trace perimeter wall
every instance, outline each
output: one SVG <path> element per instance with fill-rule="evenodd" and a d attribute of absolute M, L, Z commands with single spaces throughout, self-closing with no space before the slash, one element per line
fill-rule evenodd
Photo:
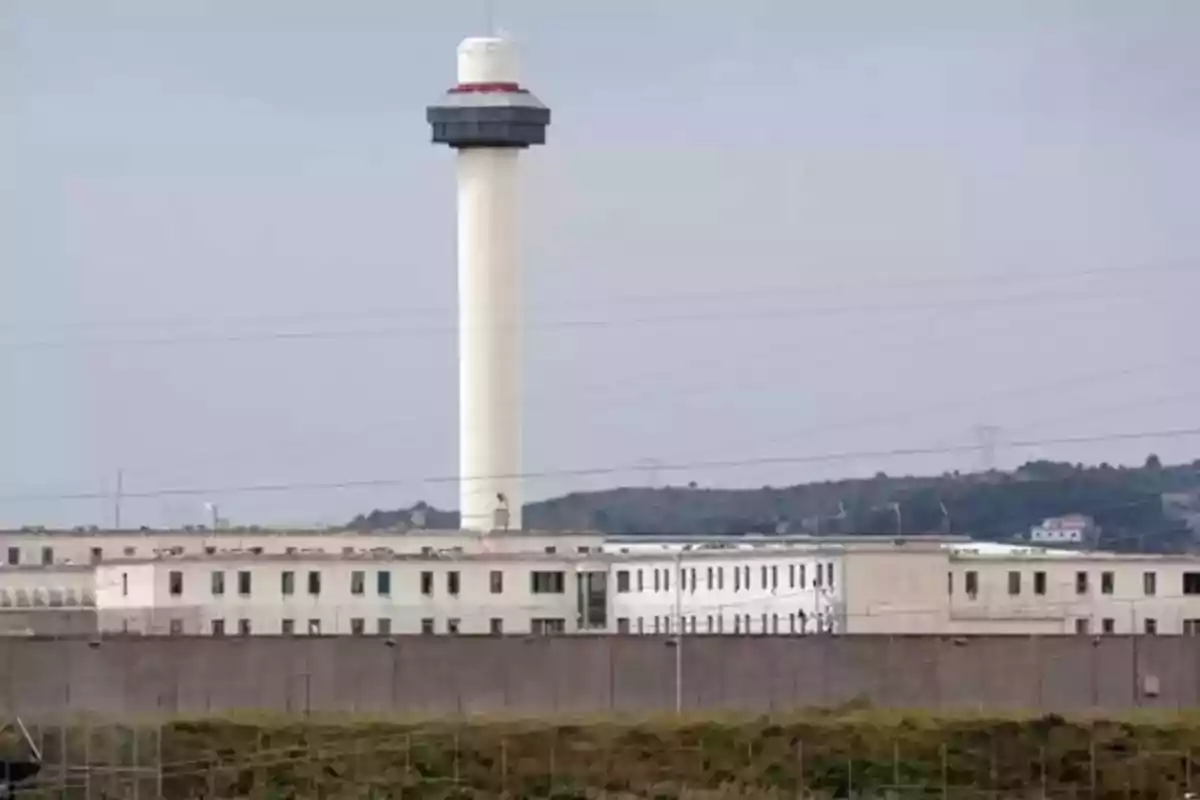
<path fill-rule="evenodd" d="M 684 637 L 681 650 L 668 638 L 643 636 L 495 637 L 255 637 L 243 638 L 135 637 L 98 640 L 0 637 L 0 718 L 16 713 L 33 720 L 71 713 L 127 714 L 220 712 L 241 709 L 434 715 L 475 714 L 520 715 L 669 712 L 675 710 L 677 653 L 684 710 L 768 713 L 857 702 L 882 707 L 985 711 L 1110 711 L 1143 708 L 1181 709 L 1200 705 L 1200 637 L 936 637 L 930 636 Z"/>

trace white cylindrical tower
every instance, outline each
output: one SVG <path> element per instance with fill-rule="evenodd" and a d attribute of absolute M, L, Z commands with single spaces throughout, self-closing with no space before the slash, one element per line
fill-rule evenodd
<path fill-rule="evenodd" d="M 522 416 L 521 299 L 518 157 L 521 150 L 544 141 L 550 111 L 519 84 L 516 48 L 507 40 L 489 37 L 465 39 L 458 48 L 458 82 L 440 103 L 427 109 L 435 143 L 445 143 L 457 150 L 458 198 L 458 227 L 460 506 L 462 529 L 475 531 L 518 530 L 522 527 L 521 444 Z"/>

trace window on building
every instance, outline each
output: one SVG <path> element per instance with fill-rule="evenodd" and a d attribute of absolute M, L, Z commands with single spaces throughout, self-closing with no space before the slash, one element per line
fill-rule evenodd
<path fill-rule="evenodd" d="M 385 617 L 381 617 L 377 619 L 377 633 L 380 635 L 390 635 L 392 628 L 392 622 L 391 618 Z"/>
<path fill-rule="evenodd" d="M 531 576 L 531 593 L 536 594 L 563 594 L 565 590 L 565 574 L 561 571 L 532 571 Z"/>
<path fill-rule="evenodd" d="M 99 547 L 91 547 L 91 563 L 96 564 L 103 562 L 103 550 Z"/>
<path fill-rule="evenodd" d="M 760 569 L 760 582 L 763 589 L 767 589 L 770 585 L 768 579 L 768 567 L 763 565 Z"/>
<path fill-rule="evenodd" d="M 749 590 L 751 586 L 750 575 L 750 566 L 743 566 L 743 583 L 746 589 Z"/>
<path fill-rule="evenodd" d="M 225 633 L 225 623 L 224 619 L 213 619 L 211 622 L 211 634 L 214 636 L 223 636 Z"/>
<path fill-rule="evenodd" d="M 689 591 L 694 594 L 696 592 L 697 584 L 697 573 L 696 568 L 692 567 L 693 568 L 689 568 L 689 574 L 690 582 Z"/>
<path fill-rule="evenodd" d="M 796 615 L 794 612 L 789 614 L 789 631 L 792 635 L 796 633 Z"/>
<path fill-rule="evenodd" d="M 660 570 L 656 568 L 653 571 L 653 591 L 658 593 L 661 589 L 660 584 Z"/>
<path fill-rule="evenodd" d="M 1182 633 L 1186 636 L 1195 636 L 1200 635 L 1200 619 L 1184 619 L 1183 622 Z"/>
<path fill-rule="evenodd" d="M 779 618 L 778 614 L 772 614 L 772 634 L 779 634 Z"/>
<path fill-rule="evenodd" d="M 422 618 L 421 623 L 421 633 L 424 635 L 430 635 L 435 633 L 435 620 L 432 618 Z"/>
<path fill-rule="evenodd" d="M 737 614 L 733 614 L 734 628 L 734 634 L 741 634 L 741 615 Z"/>
<path fill-rule="evenodd" d="M 169 590 L 169 595 L 178 597 L 182 595 L 183 591 L 183 573 L 180 571 L 171 571 L 168 576 Z"/>
<path fill-rule="evenodd" d="M 817 588 L 821 587 L 823 579 L 823 564 L 818 563 L 813 566 L 815 566 L 813 582 L 813 586 Z"/>
<path fill-rule="evenodd" d="M 630 591 L 630 575 L 628 570 L 619 570 L 617 573 L 617 593 L 626 593 Z"/>
<path fill-rule="evenodd" d="M 123 571 L 122 576 L 122 596 L 128 596 L 128 573 Z"/>
<path fill-rule="evenodd" d="M 281 574 L 281 594 L 287 596 L 294 595 L 295 573 L 291 571 L 283 571 Z"/>
<path fill-rule="evenodd" d="M 9 565 L 16 566 L 20 564 L 20 548 L 16 547 L 9 547 L 7 550 L 7 562 Z"/>
<path fill-rule="evenodd" d="M 225 573 L 222 571 L 215 571 L 211 573 L 211 592 L 213 596 L 223 596 L 225 592 Z"/>
<path fill-rule="evenodd" d="M 307 581 L 308 595 L 318 596 L 321 592 L 321 572 L 314 570 L 308 572 Z"/>
<path fill-rule="evenodd" d="M 491 594 L 502 594 L 504 582 L 503 579 L 503 572 L 498 570 L 492 570 L 489 575 L 489 590 Z M 626 571 L 626 584 L 628 583 L 628 574 Z M 626 590 L 629 588 L 626 585 Z"/>
<path fill-rule="evenodd" d="M 760 631 L 763 635 L 768 633 L 768 614 L 764 612 L 761 616 L 761 629 Z"/>
<path fill-rule="evenodd" d="M 948 595 L 953 595 L 954 580 L 953 579 L 953 572 L 948 570 L 947 575 L 947 591 Z"/>
<path fill-rule="evenodd" d="M 1008 571 L 1008 593 L 1013 596 L 1020 595 L 1021 591 L 1021 573 L 1018 571 Z"/>
<path fill-rule="evenodd" d="M 789 580 L 789 588 L 796 588 L 796 564 L 789 564 L 788 570 Z"/>
<path fill-rule="evenodd" d="M 1157 621 L 1153 618 L 1145 618 L 1143 625 L 1144 632 L 1149 635 L 1156 635 L 1158 631 Z"/>
<path fill-rule="evenodd" d="M 447 621 L 447 633 L 454 635 L 460 634 L 461 620 L 458 618 L 449 618 Z"/>
<path fill-rule="evenodd" d="M 1200 572 L 1185 572 L 1182 576 L 1182 593 L 1185 595 L 1193 595 L 1200 594 Z"/>
<path fill-rule="evenodd" d="M 43 547 L 41 551 L 41 559 L 43 565 L 51 565 L 54 561 L 54 552 L 52 547 Z"/>
<path fill-rule="evenodd" d="M 1076 594 L 1081 595 L 1088 593 L 1089 586 L 1088 573 L 1085 571 L 1077 571 L 1075 577 L 1075 588 Z"/>
<path fill-rule="evenodd" d="M 1148 571 L 1143 573 L 1143 591 L 1146 596 L 1154 596 L 1157 592 L 1157 577 L 1155 572 Z"/>
<path fill-rule="evenodd" d="M 630 630 L 630 621 L 628 617 L 617 617 L 617 634 L 629 634 Z"/>
<path fill-rule="evenodd" d="M 281 634 L 286 635 L 294 635 L 295 631 L 295 620 L 291 618 L 285 618 L 281 620 Z"/>
<path fill-rule="evenodd" d="M 240 596 L 250 596 L 252 589 L 252 579 L 250 571 L 238 571 L 238 591 Z"/>
<path fill-rule="evenodd" d="M 557 635 L 564 634 L 566 629 L 566 623 L 565 619 L 559 618 L 535 618 L 531 620 L 531 632 L 535 635 Z"/>
<path fill-rule="evenodd" d="M 800 563 L 798 571 L 799 588 L 803 589 L 807 588 L 806 565 Z"/>
<path fill-rule="evenodd" d="M 1074 624 L 1076 634 L 1088 634 L 1090 630 L 1090 619 L 1086 618 L 1076 618 Z"/>
<path fill-rule="evenodd" d="M 706 588 L 708 591 L 712 591 L 714 587 L 714 568 L 710 566 L 706 568 Z"/>
<path fill-rule="evenodd" d="M 169 631 L 170 635 L 183 635 L 183 620 L 178 618 L 174 618 L 169 620 Z"/>
<path fill-rule="evenodd" d="M 350 631 L 351 635 L 360 636 L 364 635 L 365 631 L 365 618 L 351 618 L 350 623 Z"/>
<path fill-rule="evenodd" d="M 636 622 L 636 632 L 640 635 L 644 633 L 644 622 L 643 618 L 639 616 Z"/>
<path fill-rule="evenodd" d="M 658 634 L 662 632 L 661 629 L 661 623 L 659 615 L 654 615 L 654 634 Z"/>
<path fill-rule="evenodd" d="M 636 570 L 636 592 L 644 592 L 644 577 L 642 568 L 641 569 Z"/>
<path fill-rule="evenodd" d="M 1111 634 L 1115 632 L 1115 620 L 1112 618 L 1102 618 L 1102 632 L 1105 634 Z"/>
<path fill-rule="evenodd" d="M 457 571 L 449 571 L 447 574 L 447 591 L 450 596 L 457 596 L 460 592 L 460 573 Z"/>
<path fill-rule="evenodd" d="M 307 627 L 308 635 L 313 636 L 321 635 L 322 630 L 321 621 L 322 620 L 314 618 L 308 620 Z"/>
<path fill-rule="evenodd" d="M 965 574 L 965 592 L 969 597 L 974 598 L 978 593 L 978 573 L 975 571 L 967 571 Z"/>
<path fill-rule="evenodd" d="M 361 596 L 365 594 L 365 571 L 356 570 L 351 572 L 350 579 L 350 593 L 355 596 Z"/>
<path fill-rule="evenodd" d="M 741 590 L 741 570 L 737 567 L 733 567 L 734 582 L 733 589 L 736 593 Z"/>
<path fill-rule="evenodd" d="M 494 617 L 489 620 L 489 633 L 492 635 L 502 635 L 504 631 L 504 622 L 502 618 Z"/>
<path fill-rule="evenodd" d="M 420 590 L 422 595 L 427 596 L 432 596 L 434 589 L 434 577 L 432 571 L 422 571 L 420 577 Z"/>
<path fill-rule="evenodd" d="M 1105 571 L 1101 573 L 1101 590 L 1102 594 L 1110 595 L 1114 593 L 1115 581 L 1114 573 L 1110 571 Z"/>
<path fill-rule="evenodd" d="M 662 569 L 663 577 L 663 591 L 670 591 L 671 587 L 671 573 L 666 569 Z"/>
<path fill-rule="evenodd" d="M 716 571 L 717 583 L 717 587 L 718 591 L 723 591 L 724 587 L 724 567 L 717 567 Z"/>
<path fill-rule="evenodd" d="M 132 557 L 136 555 L 136 548 L 132 546 L 128 546 L 123 549 L 124 556 L 128 557 Z"/>
<path fill-rule="evenodd" d="M 379 570 L 376 574 L 376 587 L 378 596 L 387 597 L 391 595 L 392 573 L 388 570 Z"/>
<path fill-rule="evenodd" d="M 251 620 L 243 618 L 244 619 L 239 619 L 238 626 L 238 632 L 240 636 L 247 636 L 251 635 Z"/>
<path fill-rule="evenodd" d="M 1035 595 L 1045 595 L 1047 582 L 1046 577 L 1046 573 L 1043 571 L 1036 571 L 1034 574 L 1034 591 Z"/>
<path fill-rule="evenodd" d="M 828 588 L 834 588 L 835 584 L 835 577 L 834 564 L 831 562 L 826 565 L 827 582 Z"/>
<path fill-rule="evenodd" d="M 777 566 L 771 566 L 771 586 L 772 590 L 778 589 L 778 570 Z"/>

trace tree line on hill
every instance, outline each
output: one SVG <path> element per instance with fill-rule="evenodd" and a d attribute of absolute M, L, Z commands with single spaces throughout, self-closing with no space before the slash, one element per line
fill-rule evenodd
<path fill-rule="evenodd" d="M 1086 514 L 1096 522 L 1098 547 L 1117 551 L 1184 552 L 1193 548 L 1193 526 L 1200 522 L 1200 459 L 1188 464 L 1164 466 L 1154 454 L 1140 467 L 1089 466 L 1051 461 L 1032 461 L 1012 471 L 893 477 L 880 472 L 873 477 L 753 489 L 712 489 L 695 486 L 627 487 L 595 492 L 580 492 L 525 505 L 525 528 L 533 530 L 595 530 L 612 534 L 838 534 L 881 535 L 956 534 L 989 541 L 1021 541 L 1041 519 L 1068 514 Z M 458 514 L 419 503 L 410 508 L 361 514 L 348 524 L 355 529 L 409 528 L 450 529 L 458 527 Z"/>

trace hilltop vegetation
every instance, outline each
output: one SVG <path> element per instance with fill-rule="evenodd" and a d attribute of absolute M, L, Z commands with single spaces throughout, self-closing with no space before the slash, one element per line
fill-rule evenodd
<path fill-rule="evenodd" d="M 576 493 L 525 506 L 525 525 L 531 529 L 588 529 L 617 534 L 662 533 L 713 534 L 774 533 L 858 534 L 894 535 L 897 531 L 896 503 L 904 534 L 955 533 L 993 541 L 1008 541 L 1024 536 L 1032 525 L 1047 517 L 1079 512 L 1093 517 L 1099 528 L 1097 545 L 1106 549 L 1175 552 L 1190 549 L 1193 537 L 1187 516 L 1200 513 L 1200 460 L 1185 465 L 1163 466 L 1153 454 L 1141 468 L 1078 465 L 1045 461 L 1029 462 L 1013 472 L 950 473 L 935 477 L 891 477 L 881 473 L 872 478 L 739 490 L 713 489 L 693 486 L 656 488 L 627 487 L 598 492 Z M 452 528 L 458 526 L 457 514 L 420 504 L 412 509 L 370 512 L 351 521 L 352 528 L 409 527 L 422 518 L 424 528 Z M 1163 494 L 1181 495 L 1173 510 L 1167 510 Z"/>

